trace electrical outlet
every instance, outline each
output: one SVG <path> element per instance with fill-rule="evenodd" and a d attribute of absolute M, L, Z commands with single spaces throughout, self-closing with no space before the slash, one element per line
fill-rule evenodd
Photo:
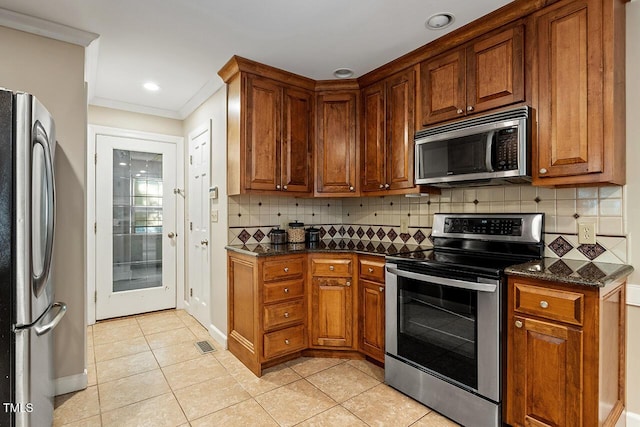
<path fill-rule="evenodd" d="M 401 220 L 400 227 L 400 232 L 403 233 L 408 233 L 408 225 L 407 220 Z"/>
<path fill-rule="evenodd" d="M 578 223 L 578 244 L 595 244 L 596 240 L 595 223 L 590 223 L 584 222 L 586 223 Z"/>
<path fill-rule="evenodd" d="M 211 210 L 211 222 L 213 223 L 217 223 L 218 221 L 219 211 L 214 209 L 215 210 Z"/>

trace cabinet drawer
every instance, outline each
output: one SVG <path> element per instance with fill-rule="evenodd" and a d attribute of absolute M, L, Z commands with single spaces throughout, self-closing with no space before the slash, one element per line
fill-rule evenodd
<path fill-rule="evenodd" d="M 282 260 L 273 260 L 265 261 L 263 267 L 263 279 L 265 282 L 284 279 L 302 277 L 304 270 L 304 257 L 298 258 L 290 258 Z"/>
<path fill-rule="evenodd" d="M 359 259 L 359 277 L 382 283 L 386 282 L 385 281 L 385 262 L 383 257 L 379 260 L 371 259 Z"/>
<path fill-rule="evenodd" d="M 303 299 L 300 299 L 284 303 L 268 305 L 264 307 L 264 330 L 272 330 L 284 326 L 301 322 L 304 320 L 304 308 Z"/>
<path fill-rule="evenodd" d="M 295 281 L 287 281 L 272 283 L 264 283 L 263 299 L 265 304 L 268 303 L 277 302 L 299 297 L 304 294 L 304 280 L 300 279 Z"/>
<path fill-rule="evenodd" d="M 302 350 L 306 347 L 305 342 L 304 325 L 300 325 L 278 331 L 265 334 L 264 337 L 264 357 L 267 359 Z"/>
<path fill-rule="evenodd" d="M 582 325 L 583 321 L 584 299 L 584 295 L 581 293 L 557 290 L 526 285 L 516 282 L 514 285 L 514 310 L 519 313 L 530 314 L 550 319 L 577 325 Z"/>
<path fill-rule="evenodd" d="M 350 259 L 312 259 L 312 276 L 325 276 L 338 277 L 351 276 L 353 271 L 352 260 Z"/>

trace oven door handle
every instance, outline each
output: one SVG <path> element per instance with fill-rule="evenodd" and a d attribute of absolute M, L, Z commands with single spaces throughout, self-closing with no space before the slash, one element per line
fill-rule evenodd
<path fill-rule="evenodd" d="M 490 283 L 479 283 L 460 280 L 440 277 L 415 273 L 397 269 L 398 268 L 386 267 L 387 271 L 398 276 L 432 283 L 447 286 L 474 291 L 485 292 L 495 292 L 499 281 L 490 279 L 483 279 Z"/>

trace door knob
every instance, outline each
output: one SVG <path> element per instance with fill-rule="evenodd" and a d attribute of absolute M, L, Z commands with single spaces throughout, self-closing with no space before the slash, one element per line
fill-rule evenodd
<path fill-rule="evenodd" d="M 208 242 L 209 244 L 208 240 L 205 239 L 201 241 L 201 245 L 203 245 L 208 246 Z"/>
<path fill-rule="evenodd" d="M 177 235 L 173 232 L 170 232 L 166 235 L 170 238 L 173 238 Z"/>

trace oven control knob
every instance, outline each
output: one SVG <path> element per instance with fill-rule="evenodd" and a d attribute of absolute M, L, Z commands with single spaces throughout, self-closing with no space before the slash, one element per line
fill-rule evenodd
<path fill-rule="evenodd" d="M 518 320 L 516 321 L 515 322 L 515 326 L 518 328 L 522 328 L 523 326 L 523 325 L 522 321 Z"/>
<path fill-rule="evenodd" d="M 548 308 L 549 305 L 547 301 L 542 300 L 541 302 L 540 300 L 540 307 L 544 309 Z"/>

